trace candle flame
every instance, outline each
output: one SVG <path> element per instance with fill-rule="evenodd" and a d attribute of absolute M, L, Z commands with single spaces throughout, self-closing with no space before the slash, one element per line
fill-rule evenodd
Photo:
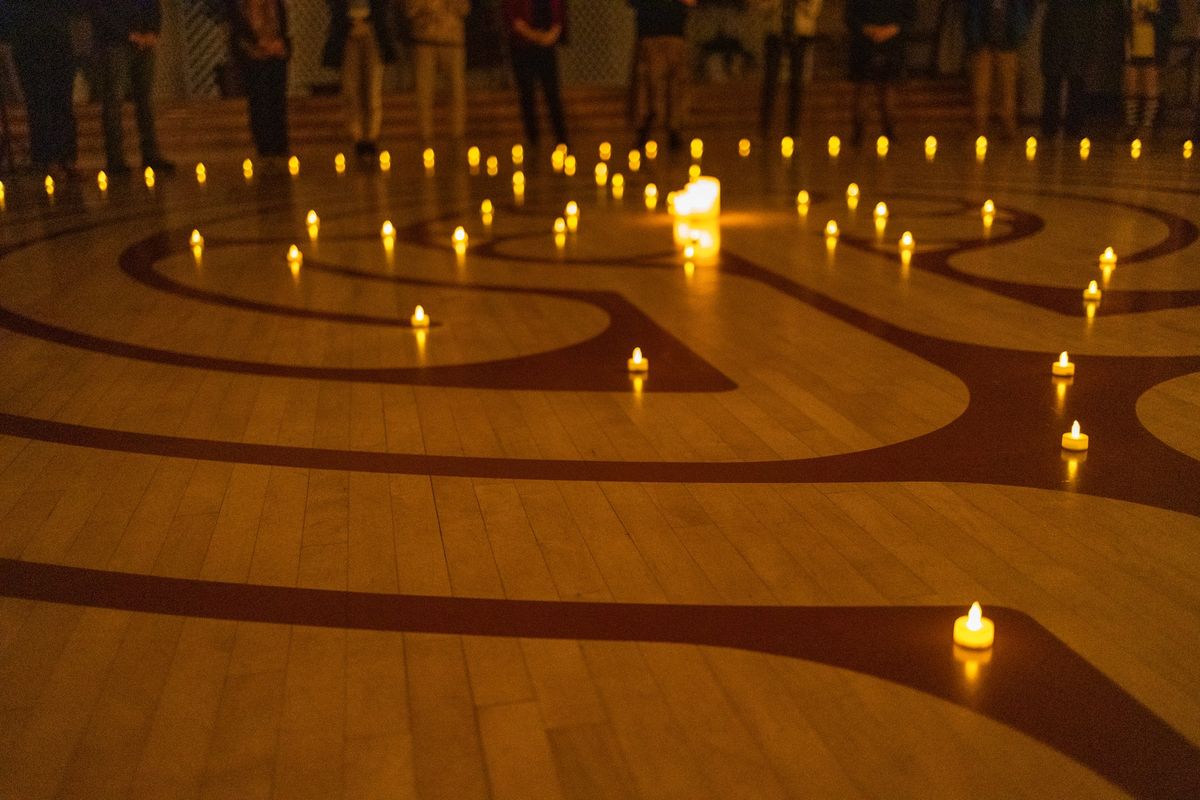
<path fill-rule="evenodd" d="M 567 225 L 566 220 L 562 217 L 557 217 L 552 228 L 556 234 L 560 234 L 565 233 Z"/>
<path fill-rule="evenodd" d="M 912 233 L 909 231 L 905 231 L 900 238 L 900 247 L 907 249 L 912 248 L 914 244 L 914 239 Z"/>
<path fill-rule="evenodd" d="M 880 158 L 886 156 L 889 150 L 889 140 L 887 136 L 881 136 L 878 137 L 876 144 L 877 154 Z"/>
<path fill-rule="evenodd" d="M 524 147 L 520 144 L 514 144 L 511 149 L 511 158 L 514 165 L 519 165 L 523 164 L 524 154 Z"/>
<path fill-rule="evenodd" d="M 1093 294 L 1099 291 L 1098 289 L 1097 280 L 1090 280 L 1088 287 L 1088 292 Z"/>
<path fill-rule="evenodd" d="M 299 174 L 300 170 L 300 159 L 294 155 L 288 159 L 288 168 L 290 175 L 295 176 Z"/>
<path fill-rule="evenodd" d="M 841 146 L 841 139 L 837 136 L 831 136 L 828 140 L 828 144 L 827 144 L 829 156 L 836 157 L 839 155 Z"/>
<path fill-rule="evenodd" d="M 45 190 L 48 195 L 53 195 L 55 188 L 55 183 L 53 177 L 49 175 L 45 176 L 44 184 Z"/>
<path fill-rule="evenodd" d="M 298 262 L 302 257 L 301 253 L 296 245 L 292 244 L 289 249 L 287 255 L 288 262 Z"/>
<path fill-rule="evenodd" d="M 881 219 L 889 216 L 889 212 L 886 203 L 881 201 L 876 206 L 874 212 L 874 216 Z"/>
<path fill-rule="evenodd" d="M 1189 159 L 1193 156 L 1194 144 L 1192 140 L 1188 139 L 1183 143 L 1182 150 L 1183 159 Z"/>
<path fill-rule="evenodd" d="M 825 228 L 825 235 L 829 238 L 834 238 L 838 236 L 839 230 L 836 221 L 830 219 Z"/>
<path fill-rule="evenodd" d="M 199 247 L 203 245 L 204 241 L 202 236 L 198 229 L 193 229 L 190 236 L 189 242 L 192 247 Z"/>
<path fill-rule="evenodd" d="M 334 160 L 335 170 L 338 174 L 344 173 L 346 166 L 346 156 L 342 153 L 337 153 Z"/>
<path fill-rule="evenodd" d="M 644 150 L 647 159 L 652 160 L 656 159 L 658 152 L 658 143 L 654 140 L 650 140 L 646 142 Z"/>
<path fill-rule="evenodd" d="M 1059 358 L 1059 364 L 1064 367 L 1068 365 L 1069 362 L 1068 353 L 1067 351 L 1061 351 Z"/>
<path fill-rule="evenodd" d="M 628 155 L 628 165 L 631 172 L 639 172 L 641 165 L 641 152 L 638 150 L 631 150 Z"/>
<path fill-rule="evenodd" d="M 478 146 L 472 146 L 468 148 L 467 155 L 468 165 L 473 168 L 479 166 L 481 159 L 481 152 Z"/>
<path fill-rule="evenodd" d="M 982 629 L 982 609 L 980 603 L 977 601 L 972 603 L 968 613 L 966 627 L 972 631 L 978 631 Z"/>
<path fill-rule="evenodd" d="M 467 239 L 467 234 L 464 227 L 458 225 L 453 234 L 453 242 L 457 245 L 462 245 L 466 243 Z"/>
<path fill-rule="evenodd" d="M 97 182 L 99 190 L 102 192 L 106 191 L 108 187 L 108 176 L 104 170 L 100 170 L 97 175 Z"/>
<path fill-rule="evenodd" d="M 494 203 L 489 199 L 484 199 L 481 204 L 480 210 L 482 215 L 490 215 L 494 213 Z"/>
<path fill-rule="evenodd" d="M 417 305 L 415 308 L 412 316 L 414 321 L 419 322 L 425 319 L 425 312 L 422 305 Z"/>
<path fill-rule="evenodd" d="M 579 215 L 579 208 L 577 202 L 572 200 L 567 203 L 565 207 L 565 215 L 568 217 L 574 217 Z"/>
<path fill-rule="evenodd" d="M 780 143 L 781 155 L 785 158 L 791 158 L 794 153 L 794 149 L 795 145 L 793 137 L 789 136 L 783 136 Z"/>
<path fill-rule="evenodd" d="M 306 216 L 306 225 L 310 226 L 314 226 L 319 224 L 319 218 L 316 211 L 314 209 L 310 209 Z"/>
<path fill-rule="evenodd" d="M 805 207 L 809 205 L 811 200 L 810 197 L 810 193 L 806 190 L 802 190 L 797 195 L 796 200 L 797 206 Z"/>
<path fill-rule="evenodd" d="M 738 141 L 738 151 L 740 156 L 745 157 L 750 156 L 751 147 L 751 143 L 749 139 L 743 138 Z"/>
<path fill-rule="evenodd" d="M 698 159 L 702 157 L 703 153 L 703 144 L 702 140 L 698 138 L 693 138 L 690 143 L 690 154 L 693 159 Z"/>
<path fill-rule="evenodd" d="M 936 136 L 929 135 L 925 140 L 924 144 L 925 152 L 930 155 L 936 154 L 938 143 Z"/>
<path fill-rule="evenodd" d="M 848 186 L 846 192 L 846 196 L 849 198 L 855 198 L 859 197 L 860 193 L 860 189 L 857 183 L 852 182 Z"/>
<path fill-rule="evenodd" d="M 567 177 L 571 177 L 575 175 L 577 166 L 577 160 L 575 156 L 571 154 L 567 154 L 564 159 L 564 173 Z M 649 144 L 647 144 L 647 158 L 653 159 L 655 157 L 649 154 L 652 152 Z"/>
<path fill-rule="evenodd" d="M 643 357 L 642 352 L 640 347 L 634 347 L 632 354 L 632 359 L 635 364 L 639 364 L 643 361 Z"/>
<path fill-rule="evenodd" d="M 144 179 L 145 183 L 148 188 L 153 188 L 155 184 L 155 174 L 152 167 L 147 166 L 144 170 Z"/>
<path fill-rule="evenodd" d="M 430 169 L 434 167 L 436 162 L 436 155 L 433 148 L 425 148 L 422 154 L 423 164 L 426 169 Z"/>
<path fill-rule="evenodd" d="M 196 164 L 195 170 L 195 174 L 197 182 L 202 184 L 206 181 L 207 173 L 205 165 L 201 162 Z"/>
<path fill-rule="evenodd" d="M 387 171 L 390 171 L 392 161 L 390 152 L 387 149 L 380 152 L 378 157 L 380 170 Z"/>
<path fill-rule="evenodd" d="M 982 213 L 986 215 L 993 215 L 995 212 L 995 205 L 992 199 L 987 199 L 984 203 L 982 207 Z"/>
<path fill-rule="evenodd" d="M 1102 259 L 1106 261 L 1116 261 L 1116 255 L 1114 249 L 1110 246 L 1103 251 Z"/>
<path fill-rule="evenodd" d="M 1080 438 L 1080 424 L 1078 420 L 1075 420 L 1072 425 L 1071 432 L 1071 437 L 1076 439 Z"/>

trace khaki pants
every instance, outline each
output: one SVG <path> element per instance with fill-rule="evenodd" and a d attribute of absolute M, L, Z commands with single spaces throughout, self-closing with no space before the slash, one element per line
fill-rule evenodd
<path fill-rule="evenodd" d="M 434 95 L 439 74 L 444 74 L 449 81 L 451 97 L 451 135 L 460 139 L 465 135 L 466 119 L 465 57 L 465 47 L 461 45 L 446 45 L 417 43 L 414 49 L 414 61 L 419 133 L 424 143 L 432 142 L 434 133 Z"/>
<path fill-rule="evenodd" d="M 973 104 L 975 124 L 979 133 L 986 131 L 990 116 L 989 106 L 992 92 L 993 74 L 998 85 L 1000 117 L 1005 131 L 1010 134 L 1015 132 L 1017 127 L 1017 90 L 1018 62 L 1016 52 L 982 48 L 971 55 Z"/>
<path fill-rule="evenodd" d="M 342 71 L 342 91 L 346 109 L 347 126 L 351 137 L 356 142 L 377 140 L 380 134 L 382 119 L 382 87 L 384 70 L 374 30 L 368 22 L 354 22 L 346 43 Z"/>
<path fill-rule="evenodd" d="M 668 36 L 656 36 L 639 39 L 637 43 L 635 107 L 635 125 L 647 129 L 659 122 L 669 131 L 678 131 L 686 122 L 690 79 L 686 40 L 680 37 Z"/>

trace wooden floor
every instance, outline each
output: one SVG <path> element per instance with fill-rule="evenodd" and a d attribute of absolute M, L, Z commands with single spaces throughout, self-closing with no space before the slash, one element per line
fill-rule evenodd
<path fill-rule="evenodd" d="M 395 148 L 393 169 L 334 172 L 332 149 L 301 152 L 301 174 L 241 176 L 242 153 L 208 154 L 208 184 L 194 181 L 190 164 L 149 190 L 136 179 L 101 193 L 90 179 L 46 195 L 37 175 L 7 181 L 0 242 L 0 799 L 41 798 L 881 798 L 1200 797 L 1200 164 L 1164 136 L 1134 161 L 1125 144 L 1097 141 L 1084 162 L 1074 142 L 993 143 L 981 162 L 964 136 L 944 136 L 932 161 L 921 151 L 925 131 L 907 131 L 886 157 L 805 140 L 788 161 L 770 144 L 741 159 L 729 133 L 706 135 L 702 168 L 724 181 L 719 250 L 686 263 L 666 213 L 645 210 L 643 187 L 680 188 L 689 160 L 665 153 L 633 174 L 617 146 L 624 198 L 595 185 L 596 140 L 580 141 L 578 175 L 555 175 L 545 153 L 529 154 L 523 203 L 514 198 L 508 141 L 478 142 L 502 162 L 499 176 L 471 175 L 464 154 L 439 150 L 433 175 L 410 146 Z M 952 622 L 975 599 L 998 624 L 990 657 L 954 652 Z M 1059 439 L 1077 417 L 1092 440 L 1087 457 L 1066 457 Z M 551 225 L 570 199 L 581 206 L 580 229 L 557 245 Z M 1052 380 L 1050 362 L 1065 348 L 1078 368 L 1073 381 Z M 640 345 L 652 363 L 646 379 L 630 379 L 624 361 Z M 903 264 L 894 244 L 905 229 L 916 237 L 916 254 Z M 1107 278 L 1096 266 L 1106 245 L 1120 256 Z M 433 319 L 427 332 L 407 321 L 419 302 Z M 891 215 L 877 237 L 871 210 L 883 200 Z M 1093 278 L 1105 296 L 1090 307 L 1080 293 Z M 820 234 L 830 218 L 843 229 L 835 248 Z M 450 233 L 462 224 L 470 244 L 456 256 Z M 304 230 L 310 207 L 322 218 L 316 239 Z M 385 219 L 398 229 L 390 249 L 378 236 Z M 486 197 L 497 207 L 490 227 L 477 211 Z M 851 180 L 862 188 L 856 211 L 844 199 Z M 978 209 L 990 197 L 998 209 L 987 227 Z M 202 254 L 188 250 L 193 227 L 206 238 Z M 285 261 L 293 242 L 305 255 L 298 270 Z"/>

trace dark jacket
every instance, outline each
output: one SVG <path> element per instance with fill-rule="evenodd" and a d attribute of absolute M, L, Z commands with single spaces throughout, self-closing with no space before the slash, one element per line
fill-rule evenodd
<path fill-rule="evenodd" d="M 17 42 L 30 36 L 38 36 L 45 32 L 61 34 L 67 30 L 71 20 L 80 10 L 79 0 L 0 0 L 0 31 L 4 41 Z"/>
<path fill-rule="evenodd" d="M 1095 56 L 1099 34 L 1098 21 L 1102 14 L 1105 0 L 1047 0 L 1042 29 L 1042 42 L 1041 65 L 1043 74 L 1052 77 L 1083 77 L 1088 69 L 1089 63 Z"/>
<path fill-rule="evenodd" d="M 991 0 L 966 0 L 964 27 L 967 50 L 975 50 L 990 44 L 1000 50 L 1011 51 L 1020 48 L 1027 39 L 1032 24 L 1033 0 L 1008 0 L 1005 19 L 1005 28 L 997 43 L 988 43 L 987 27 Z"/>
<path fill-rule="evenodd" d="M 916 21 L 917 13 L 915 0 L 846 0 L 844 15 L 846 25 L 853 35 L 860 36 L 863 26 L 897 24 L 901 29 L 900 38 L 909 34 Z"/>
<path fill-rule="evenodd" d="M 343 61 L 346 42 L 350 33 L 351 23 L 347 13 L 348 0 L 328 0 L 330 12 L 330 24 L 328 36 L 324 47 L 322 61 L 324 66 L 332 68 L 340 68 Z M 395 25 L 394 12 L 394 0 L 370 0 L 371 15 L 370 20 L 374 29 L 381 59 L 385 64 L 396 62 L 397 50 L 394 35 Z"/>
<path fill-rule="evenodd" d="M 661 36 L 684 37 L 688 11 L 688 7 L 677 0 L 628 0 L 636 13 L 636 29 L 638 38 Z"/>
<path fill-rule="evenodd" d="M 227 0 L 227 4 L 232 52 L 236 59 L 256 58 L 254 51 L 257 41 L 250 22 L 243 13 L 242 3 L 246 0 Z M 288 20 L 286 3 L 282 0 L 268 0 L 275 3 L 282 37 L 285 44 L 285 58 L 291 58 L 291 43 L 288 34 Z"/>
<path fill-rule="evenodd" d="M 533 0 L 503 0 L 502 11 L 512 47 L 532 47 L 536 46 L 516 33 L 514 27 L 517 20 L 521 20 L 531 27 L 533 26 Z M 568 27 L 565 0 L 549 0 L 551 26 L 556 25 L 560 27 L 561 34 L 557 44 L 568 44 Z"/>
<path fill-rule="evenodd" d="M 132 33 L 160 33 L 162 20 L 160 0 L 86 0 L 87 11 L 92 24 L 93 34 L 96 43 L 102 45 L 125 44 Z"/>

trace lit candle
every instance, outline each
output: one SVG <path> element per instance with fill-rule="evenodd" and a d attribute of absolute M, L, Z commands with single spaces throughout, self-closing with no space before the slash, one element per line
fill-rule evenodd
<path fill-rule="evenodd" d="M 640 347 L 635 347 L 632 352 L 632 356 L 627 361 L 628 371 L 636 373 L 644 373 L 648 372 L 649 366 L 649 358 L 644 358 Z"/>
<path fill-rule="evenodd" d="M 1081 160 L 1086 160 L 1089 158 L 1091 146 L 1091 142 L 1089 138 L 1085 137 L 1079 141 L 1079 152 Z"/>
<path fill-rule="evenodd" d="M 342 153 L 337 153 L 334 160 L 335 172 L 340 175 L 344 173 L 346 169 L 346 156 Z"/>
<path fill-rule="evenodd" d="M 1057 361 L 1053 362 L 1052 367 L 1052 375 L 1059 377 L 1072 377 L 1075 373 L 1075 364 L 1069 360 L 1068 351 L 1062 351 Z"/>
<path fill-rule="evenodd" d="M 300 159 L 294 155 L 288 159 L 288 171 L 291 176 L 297 176 L 300 171 Z"/>
<path fill-rule="evenodd" d="M 1036 155 L 1038 143 L 1036 137 L 1031 136 L 1026 139 L 1026 156 L 1028 160 L 1033 160 Z"/>
<path fill-rule="evenodd" d="M 937 137 L 930 135 L 925 139 L 924 146 L 924 150 L 927 160 L 932 160 L 936 155 L 938 144 Z"/>
<path fill-rule="evenodd" d="M 887 136 L 882 135 L 877 138 L 876 147 L 878 157 L 883 158 L 888 154 L 890 144 Z"/>
<path fill-rule="evenodd" d="M 702 174 L 700 164 L 693 164 L 689 166 L 688 172 L 689 180 L 694 181 L 698 179 Z"/>
<path fill-rule="evenodd" d="M 646 142 L 644 149 L 645 155 L 647 159 L 652 161 L 656 159 L 658 154 L 658 143 L 654 140 L 650 140 Z"/>
<path fill-rule="evenodd" d="M 287 253 L 287 260 L 289 264 L 293 269 L 297 268 L 302 264 L 303 258 L 302 254 L 298 247 L 294 244 L 290 246 L 290 247 Z"/>
<path fill-rule="evenodd" d="M 515 193 L 522 193 L 524 192 L 526 180 L 523 171 L 517 170 L 519 171 L 514 172 L 512 178 L 513 188 Z"/>
<path fill-rule="evenodd" d="M 622 200 L 625 184 L 625 178 L 619 173 L 613 175 L 610 182 L 613 196 L 616 200 Z"/>
<path fill-rule="evenodd" d="M 841 144 L 841 139 L 835 135 L 829 137 L 827 144 L 828 153 L 830 157 L 835 158 L 840 154 Z"/>
<path fill-rule="evenodd" d="M 1139 159 L 1142 151 L 1142 143 L 1140 138 L 1135 138 L 1131 143 L 1130 148 L 1131 158 L 1135 159 Z"/>
<path fill-rule="evenodd" d="M 468 242 L 468 237 L 464 227 L 458 226 L 454 231 L 452 237 L 452 243 L 455 249 L 460 252 L 466 249 Z"/>
<path fill-rule="evenodd" d="M 245 180 L 250 180 L 253 176 L 253 163 L 251 159 L 245 158 L 242 164 L 242 169 Z"/>
<path fill-rule="evenodd" d="M 958 617 L 954 622 L 953 633 L 953 640 L 956 645 L 969 649 L 982 650 L 990 648 L 994 644 L 995 628 L 992 620 L 983 616 L 981 606 L 977 601 L 971 605 L 967 615 Z"/>
<path fill-rule="evenodd" d="M 749 157 L 751 150 L 751 141 L 746 138 L 741 138 L 738 143 L 738 152 L 740 157 Z"/>
<path fill-rule="evenodd" d="M 396 232 L 393 223 L 389 220 L 385 220 L 381 227 L 380 234 L 382 238 L 394 238 Z"/>
<path fill-rule="evenodd" d="M 207 171 L 205 166 L 202 162 L 196 164 L 195 171 L 195 175 L 197 183 L 202 185 L 206 183 L 207 175 Z"/>
<path fill-rule="evenodd" d="M 390 152 L 388 150 L 384 150 L 379 153 L 378 160 L 380 170 L 385 172 L 390 171 L 392 164 L 392 160 Z"/>
<path fill-rule="evenodd" d="M 835 220 L 829 220 L 824 230 L 825 237 L 830 240 L 835 240 L 839 237 L 840 233 L 838 225 Z"/>
<path fill-rule="evenodd" d="M 996 209 L 994 202 L 990 199 L 988 199 L 982 204 L 981 213 L 984 217 L 994 216 Z"/>
<path fill-rule="evenodd" d="M 436 154 L 433 148 L 424 148 L 422 155 L 422 160 L 424 168 L 427 174 L 432 173 L 436 165 Z"/>
<path fill-rule="evenodd" d="M 795 144 L 793 137 L 789 136 L 785 136 L 781 138 L 780 146 L 782 157 L 786 159 L 792 158 L 794 154 Z"/>
<path fill-rule="evenodd" d="M 421 305 L 417 305 L 413 313 L 410 318 L 410 323 L 413 328 L 423 329 L 430 327 L 430 320 L 425 311 Z"/>
<path fill-rule="evenodd" d="M 153 168 L 149 166 L 145 167 L 143 175 L 145 184 L 147 188 L 154 188 L 155 184 L 155 174 Z"/>
<path fill-rule="evenodd" d="M 108 188 L 108 176 L 104 170 L 100 170 L 97 175 L 97 182 L 98 188 L 101 193 L 107 192 Z"/>
<path fill-rule="evenodd" d="M 886 203 L 881 201 L 876 206 L 873 213 L 876 219 L 886 219 L 890 215 Z"/>
<path fill-rule="evenodd" d="M 1101 299 L 1102 292 L 1095 280 L 1092 280 L 1083 292 L 1084 299 L 1090 301 L 1097 301 Z"/>
<path fill-rule="evenodd" d="M 799 213 L 803 214 L 807 214 L 811 202 L 810 193 L 806 190 L 801 190 L 796 197 L 796 203 Z"/>
<path fill-rule="evenodd" d="M 1106 267 L 1110 268 L 1115 266 L 1118 260 L 1114 250 L 1110 245 L 1104 251 L 1099 258 L 1099 262 L 1102 268 Z"/>
<path fill-rule="evenodd" d="M 909 231 L 904 231 L 899 240 L 899 248 L 902 250 L 909 250 L 913 249 L 915 243 L 914 241 L 913 234 Z"/>
<path fill-rule="evenodd" d="M 686 261 L 694 261 L 696 253 L 695 243 L 690 242 L 683 247 L 683 256 Z"/>
<path fill-rule="evenodd" d="M 198 229 L 193 229 L 189 238 L 189 243 L 192 248 L 202 248 L 204 244 L 204 239 Z"/>
<path fill-rule="evenodd" d="M 480 209 L 481 215 L 486 222 L 494 215 L 494 203 L 489 199 L 484 199 L 481 204 Z"/>
<path fill-rule="evenodd" d="M 473 169 L 477 169 L 480 165 L 481 161 L 481 152 L 478 146 L 472 146 L 468 148 L 467 157 L 468 166 Z"/>
<path fill-rule="evenodd" d="M 306 216 L 306 226 L 311 238 L 315 239 L 319 232 L 320 219 L 315 209 L 310 209 Z"/>
<path fill-rule="evenodd" d="M 848 203 L 851 201 L 857 201 L 860 195 L 860 189 L 857 183 L 852 182 L 848 186 L 846 192 L 846 196 Z"/>
<path fill-rule="evenodd" d="M 657 205 L 659 193 L 657 187 L 653 182 L 646 185 L 644 192 L 645 203 L 647 210 L 654 211 Z"/>
<path fill-rule="evenodd" d="M 693 138 L 690 143 L 690 154 L 693 159 L 698 159 L 702 158 L 703 152 L 703 141 L 699 138 Z"/>
<path fill-rule="evenodd" d="M 6 199 L 6 192 L 5 187 L 2 181 L 0 181 L 0 209 L 1 211 L 4 207 Z"/>
<path fill-rule="evenodd" d="M 51 197 L 54 195 L 55 189 L 55 183 L 53 177 L 49 175 L 47 175 L 44 180 L 44 187 L 47 195 Z"/>
<path fill-rule="evenodd" d="M 565 223 L 568 229 L 573 233 L 577 231 L 578 227 L 580 211 L 577 202 L 572 200 L 567 203 L 564 210 Z"/>
<path fill-rule="evenodd" d="M 600 161 L 606 162 L 611 159 L 612 151 L 611 143 L 607 141 L 602 141 L 598 147 L 598 157 Z"/>
<path fill-rule="evenodd" d="M 641 165 L 641 158 L 642 158 L 640 150 L 635 149 L 628 152 L 628 166 L 630 171 L 634 173 L 639 172 Z"/>
<path fill-rule="evenodd" d="M 1088 449 L 1089 441 L 1088 435 L 1081 433 L 1079 421 L 1075 420 L 1072 425 L 1071 432 L 1062 434 L 1061 444 L 1062 448 L 1071 451 L 1084 451 Z"/>
<path fill-rule="evenodd" d="M 1184 159 L 1191 159 L 1193 154 L 1194 146 L 1192 139 L 1187 139 L 1182 146 L 1182 155 Z"/>
<path fill-rule="evenodd" d="M 551 153 L 551 164 L 555 173 L 561 173 L 564 167 L 565 157 L 565 152 L 557 149 Z"/>
<path fill-rule="evenodd" d="M 572 177 L 576 174 L 577 168 L 577 160 L 575 155 L 568 153 L 564 159 L 564 175 L 568 177 Z M 649 154 L 649 148 L 647 151 L 647 157 L 652 158 Z"/>
<path fill-rule="evenodd" d="M 514 144 L 511 149 L 511 156 L 513 165 L 519 167 L 523 165 L 524 157 L 524 147 L 520 144 Z"/>
<path fill-rule="evenodd" d="M 556 234 L 564 234 L 567 229 L 567 221 L 562 217 L 557 217 L 553 225 L 553 232 Z"/>
<path fill-rule="evenodd" d="M 975 142 L 975 151 L 977 160 L 983 160 L 986 156 L 988 144 L 986 136 L 980 135 Z"/>
<path fill-rule="evenodd" d="M 499 166 L 498 157 L 493 155 L 486 158 L 486 171 L 489 176 L 494 177 L 498 174 Z"/>

